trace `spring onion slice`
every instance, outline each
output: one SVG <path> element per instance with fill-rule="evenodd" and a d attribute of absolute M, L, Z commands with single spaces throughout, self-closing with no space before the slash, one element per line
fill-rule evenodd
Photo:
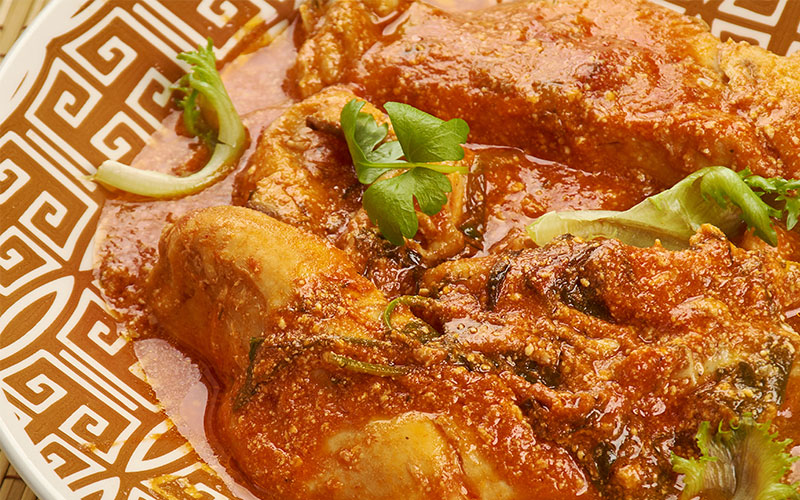
<path fill-rule="evenodd" d="M 331 352 L 327 352 L 323 355 L 323 359 L 327 362 L 346 370 L 358 373 L 384 377 L 393 377 L 405 375 L 410 372 L 410 368 L 406 366 L 376 364 L 358 360 Z"/>

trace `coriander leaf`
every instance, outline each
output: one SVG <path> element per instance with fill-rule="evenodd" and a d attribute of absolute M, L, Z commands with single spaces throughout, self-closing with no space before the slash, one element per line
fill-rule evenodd
<path fill-rule="evenodd" d="M 759 196 L 770 195 L 774 195 L 775 202 L 784 202 L 782 209 L 777 209 L 773 215 L 781 218 L 786 211 L 787 228 L 791 230 L 797 223 L 800 212 L 800 203 L 797 192 L 800 187 L 800 180 L 796 179 L 787 180 L 779 177 L 766 178 L 752 174 L 748 169 L 738 173 L 747 185 L 749 185 Z"/>
<path fill-rule="evenodd" d="M 414 205 L 415 197 L 421 210 L 428 215 L 433 215 L 439 212 L 447 200 L 446 194 L 452 190 L 449 179 L 443 174 L 422 168 L 413 168 L 397 176 L 375 182 L 364 193 L 362 203 L 370 218 L 378 227 L 383 235 L 392 243 L 399 246 L 404 244 L 404 237 L 412 238 L 418 230 L 418 221 Z"/>
<path fill-rule="evenodd" d="M 387 137 L 388 127 L 385 123 L 379 126 L 372 115 L 360 112 L 366 102 L 353 99 L 343 107 L 340 117 L 340 122 L 359 181 L 364 184 L 371 184 L 382 175 L 393 168 L 386 163 L 395 163 L 403 154 L 397 141 L 386 142 L 376 149 L 377 145 Z"/>
<path fill-rule="evenodd" d="M 681 499 L 695 498 L 700 493 L 716 493 L 732 500 L 799 500 L 798 484 L 790 485 L 783 483 L 782 479 L 797 457 L 792 457 L 785 451 L 791 440 L 775 441 L 777 434 L 769 434 L 769 423 L 758 424 L 748 412 L 740 418 L 738 425 L 731 424 L 729 430 L 723 432 L 722 423 L 712 438 L 710 424 L 706 421 L 701 423 L 696 438 L 701 454 L 699 458 L 685 458 L 672 454 L 672 462 L 674 471 L 684 475 L 684 488 Z"/>
<path fill-rule="evenodd" d="M 390 141 L 382 144 L 376 149 L 374 151 L 373 161 L 378 162 L 392 162 L 403 156 L 403 152 L 400 143 L 397 141 Z"/>
<path fill-rule="evenodd" d="M 201 107 L 215 114 L 218 125 L 213 153 L 206 165 L 200 170 L 190 175 L 181 177 L 154 171 L 137 169 L 112 160 L 105 160 L 90 179 L 122 190 L 149 197 L 164 198 L 183 196 L 195 193 L 216 182 L 226 175 L 236 164 L 244 148 L 247 138 L 244 127 L 225 88 L 217 70 L 212 42 L 210 38 L 206 47 L 199 47 L 197 51 L 178 54 L 178 58 L 191 64 L 191 72 L 182 79 L 191 91 L 182 103 L 187 129 L 199 133 L 206 134 L 201 130 L 209 125 L 201 118 L 206 115 Z M 211 135 L 205 135 L 204 140 L 211 140 Z"/>
<path fill-rule="evenodd" d="M 365 102 L 353 99 L 343 107 L 340 118 L 342 128 L 359 182 L 372 185 L 365 191 L 362 201 L 364 207 L 373 223 L 377 224 L 382 234 L 395 245 L 404 245 L 405 238 L 412 238 L 418 230 L 418 221 L 414 203 L 415 198 L 422 212 L 428 215 L 436 215 L 447 201 L 446 194 L 453 189 L 445 174 L 454 172 L 467 173 L 467 167 L 430 163 L 440 161 L 454 161 L 464 158 L 462 143 L 466 142 L 469 128 L 463 120 L 457 119 L 446 122 L 405 104 L 387 103 L 386 108 L 398 140 L 384 142 L 388 134 L 388 125 L 378 125 L 372 115 L 362 112 Z M 389 170 L 407 170 L 399 175 L 379 181 Z"/>
<path fill-rule="evenodd" d="M 713 198 L 721 208 L 727 206 L 726 199 L 741 210 L 741 216 L 748 226 L 754 229 L 756 235 L 773 246 L 777 246 L 777 235 L 770 220 L 770 216 L 779 216 L 780 212 L 767 205 L 735 172 L 725 167 L 711 167 L 702 170 L 700 185 L 701 192 L 704 197 L 709 196 Z"/>
<path fill-rule="evenodd" d="M 789 230 L 793 229 L 796 225 L 798 221 L 798 217 L 800 214 L 800 198 L 793 197 L 791 198 L 786 198 L 784 208 L 787 213 L 787 221 L 786 223 Z"/>
<path fill-rule="evenodd" d="M 187 87 L 180 86 L 175 88 L 185 93 L 183 98 L 178 103 L 179 107 L 183 110 L 183 118 L 184 126 L 191 135 L 199 138 L 209 146 L 212 147 L 216 144 L 216 130 L 207 123 L 197 102 L 199 94 L 198 91 Z M 182 80 L 185 81 L 186 74 Z"/>
<path fill-rule="evenodd" d="M 463 159 L 464 151 L 461 145 L 466 142 L 469 131 L 469 127 L 463 119 L 453 119 L 446 122 L 438 118 L 406 104 L 394 102 L 388 102 L 384 106 L 388 114 L 407 161 L 423 163 L 428 162 L 455 161 Z"/>
<path fill-rule="evenodd" d="M 634 246 L 647 247 L 659 240 L 665 248 L 678 249 L 687 247 L 690 238 L 702 224 L 707 223 L 715 225 L 728 235 L 734 234 L 738 228 L 742 219 L 756 230 L 757 235 L 772 245 L 777 244 L 777 236 L 769 218 L 775 214 L 775 210 L 760 199 L 736 173 L 725 167 L 707 167 L 691 174 L 666 191 L 650 197 L 626 211 L 609 211 L 591 210 L 551 212 L 535 220 L 527 229 L 528 234 L 538 245 L 542 246 L 557 236 L 568 233 L 585 238 L 603 237 L 614 238 Z"/>

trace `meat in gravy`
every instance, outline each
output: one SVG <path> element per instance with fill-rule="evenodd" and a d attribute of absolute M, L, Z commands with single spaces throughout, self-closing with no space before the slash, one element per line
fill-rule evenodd
<path fill-rule="evenodd" d="M 779 57 L 752 46 L 716 40 L 704 24 L 641 0 L 538 0 L 456 12 L 409 0 L 329 0 L 303 4 L 294 34 L 298 55 L 283 84 L 295 101 L 257 137 L 245 163 L 225 185 L 233 205 L 177 211 L 161 236 L 156 260 L 153 248 L 139 249 L 145 262 L 135 271 L 116 271 L 109 251 L 101 280 L 110 296 L 134 293 L 152 328 L 138 332 L 167 338 L 212 370 L 222 390 L 206 416 L 215 446 L 261 497 L 296 499 L 446 499 L 679 498 L 680 486 L 670 455 L 697 456 L 694 436 L 701 421 L 721 422 L 750 411 L 759 421 L 772 420 L 782 437 L 800 438 L 797 362 L 800 267 L 792 262 L 800 250 L 798 234 L 780 227 L 777 251 L 746 234 L 732 242 L 713 226 L 702 226 L 685 251 L 631 247 L 610 239 L 583 240 L 566 235 L 539 249 L 525 236 L 524 226 L 547 211 L 563 209 L 626 209 L 703 166 L 723 165 L 764 175 L 799 176 L 800 59 Z M 470 174 L 449 174 L 453 189 L 443 210 L 433 217 L 419 213 L 420 232 L 400 248 L 383 239 L 360 204 L 365 187 L 357 180 L 339 122 L 342 107 L 354 97 L 368 101 L 364 109 L 380 123 L 389 123 L 381 108 L 386 101 L 402 101 L 442 118 L 463 117 L 472 129 L 463 161 Z M 403 296 L 402 303 L 384 318 L 389 300 Z"/>

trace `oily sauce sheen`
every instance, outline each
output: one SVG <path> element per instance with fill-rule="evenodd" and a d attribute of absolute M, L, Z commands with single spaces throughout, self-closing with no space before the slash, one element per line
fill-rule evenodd
<path fill-rule="evenodd" d="M 781 160 L 786 144 L 770 148 L 750 138 L 738 117 L 709 114 L 704 122 L 685 118 L 700 108 L 725 108 L 711 72 L 700 64 L 682 72 L 679 37 L 697 41 L 696 52 L 706 50 L 705 27 L 659 10 L 643 12 L 636 21 L 658 29 L 642 30 L 612 7 L 588 18 L 564 5 L 564 19 L 552 22 L 521 7 L 460 14 L 495 4 L 488 0 L 436 3 L 445 9 L 401 1 L 401 15 L 380 10 L 386 2 L 340 2 L 343 24 L 332 13 L 308 9 L 276 40 L 258 44 L 222 69 L 223 79 L 251 139 L 233 173 L 199 194 L 161 202 L 113 192 L 103 208 L 97 248 L 98 276 L 108 302 L 119 311 L 145 367 L 174 362 L 178 353 L 151 339 L 165 337 L 196 363 L 211 391 L 204 419 L 209 441 L 226 472 L 263 498 L 349 498 L 348 486 L 369 496 L 371 486 L 359 464 L 364 456 L 385 467 L 371 474 L 393 474 L 382 453 L 394 453 L 403 468 L 403 457 L 435 457 L 420 463 L 420 477 L 444 469 L 416 498 L 534 497 L 631 498 L 634 491 L 652 498 L 679 498 L 680 486 L 667 461 L 670 451 L 694 457 L 693 437 L 698 421 L 730 419 L 750 362 L 761 368 L 757 350 L 792 373 L 757 380 L 781 402 L 765 412 L 780 437 L 800 442 L 800 378 L 782 328 L 800 328 L 800 301 L 793 300 L 795 284 L 775 281 L 800 276 L 780 259 L 800 261 L 800 236 L 780 226 L 775 250 L 746 232 L 731 245 L 710 227 L 700 231 L 686 252 L 631 248 L 610 240 L 585 242 L 567 237 L 539 250 L 525 235 L 525 226 L 550 210 L 623 210 L 664 189 L 689 172 L 710 164 L 736 164 L 764 175 L 795 176 L 796 164 Z M 463 117 L 472 129 L 464 161 L 471 174 L 456 181 L 450 201 L 439 215 L 421 218 L 419 235 L 401 250 L 384 244 L 358 210 L 364 189 L 349 170 L 324 170 L 342 162 L 343 143 L 330 105 L 345 102 L 350 91 L 374 104 L 399 99 L 445 119 Z M 319 255 L 312 265 L 331 266 L 323 275 L 295 279 L 286 307 L 273 310 L 254 285 L 231 284 L 240 321 L 267 325 L 238 344 L 212 339 L 231 308 L 211 318 L 199 303 L 170 311 L 180 294 L 170 287 L 206 285 L 175 259 L 203 258 L 190 244 L 235 235 L 203 228 L 219 223 L 269 251 L 272 242 L 256 230 L 294 244 L 298 255 Z M 297 187 L 314 217 L 303 221 L 276 199 L 293 188 L 284 170 L 274 183 L 262 183 L 250 164 L 261 161 L 258 138 L 265 130 L 285 139 L 280 147 L 299 149 L 309 184 Z M 184 133 L 176 110 L 137 157 L 133 166 L 181 174 L 199 169 L 209 156 L 206 148 Z M 359 324 L 359 315 L 400 294 L 422 297 L 398 308 L 396 323 L 413 330 L 424 320 L 441 337 L 412 349 L 385 338 L 382 324 Z M 251 342 L 252 338 L 326 329 L 351 332 L 358 342 L 302 344 Z M 416 368 L 402 376 L 356 376 L 332 361 L 334 354 L 379 365 Z M 180 397 L 197 397 L 197 369 L 187 368 L 191 390 L 166 405 L 174 420 L 198 421 Z M 183 218 L 194 210 L 231 204 L 248 206 L 298 228 L 295 234 L 258 215 L 224 210 Z M 659 393 L 666 380 L 688 378 L 696 385 Z M 626 34 L 614 45 L 592 34 L 599 28 Z M 245 258 L 247 272 L 258 274 L 270 259 Z M 342 200 L 321 202 L 312 189 L 321 186 Z M 308 233 L 345 252 L 327 255 Z M 166 386 L 181 377 L 154 375 L 150 379 Z M 225 272 L 222 253 L 209 244 L 213 257 Z M 709 354 L 704 359 L 687 361 L 687 351 Z M 446 414 L 433 425 L 418 415 Z M 301 101 L 309 103 L 294 122 L 291 115 Z M 703 386 L 709 399 L 699 401 L 693 388 Z M 267 130 L 276 119 L 287 121 L 282 130 Z M 474 433 L 475 444 L 465 444 L 456 437 Z M 347 26 L 359 28 L 356 40 L 348 40 Z M 205 437 L 199 431 L 191 438 L 196 449 Z M 314 59 L 332 49 L 340 56 Z M 724 328 L 718 339 L 703 335 Z M 528 32 L 518 24 L 530 17 Z M 680 112 L 664 103 L 682 103 Z M 761 408 L 747 400 L 741 408 Z"/>

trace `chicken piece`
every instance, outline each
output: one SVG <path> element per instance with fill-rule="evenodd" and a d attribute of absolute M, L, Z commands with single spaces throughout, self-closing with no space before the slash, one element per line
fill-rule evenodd
<path fill-rule="evenodd" d="M 800 56 L 780 57 L 746 44 L 722 43 L 712 36 L 704 23 L 643 0 L 547 0 L 510 3 L 478 11 L 447 13 L 421 2 L 399 5 L 403 13 L 384 23 L 394 23 L 383 31 L 363 20 L 368 7 L 349 8 L 354 2 L 337 0 L 314 4 L 317 11 L 294 68 L 299 95 L 307 96 L 330 84 L 353 83 L 376 105 L 397 99 L 443 118 L 461 117 L 471 125 L 471 142 L 521 147 L 531 154 L 592 171 L 614 170 L 635 178 L 646 173 L 668 186 L 695 169 L 711 165 L 724 165 L 738 170 L 746 168 L 764 176 L 800 177 L 800 143 L 796 110 L 800 108 Z M 334 31 L 338 44 L 323 43 Z M 329 71 L 327 61 L 336 61 L 336 71 Z"/>
<path fill-rule="evenodd" d="M 210 364 L 221 378 L 235 377 L 248 365 L 251 340 L 265 336 L 267 325 L 281 329 L 299 329 L 298 323 L 308 326 L 308 332 L 342 333 L 356 337 L 371 337 L 384 330 L 379 320 L 386 301 L 372 284 L 356 273 L 347 257 L 322 241 L 258 212 L 243 208 L 220 206 L 190 213 L 165 230 L 159 243 L 159 258 L 145 285 L 149 306 L 167 335 L 181 345 L 194 351 Z M 287 309 L 296 308 L 304 314 L 283 315 Z"/>
<path fill-rule="evenodd" d="M 659 190 L 657 185 L 644 179 L 626 180 L 612 171 L 594 174 L 530 157 L 517 149 L 480 147 L 472 151 L 468 145 L 464 163 L 470 166 L 469 176 L 449 175 L 453 189 L 443 210 L 433 218 L 418 212 L 420 233 L 403 248 L 397 248 L 381 237 L 360 204 L 365 187 L 357 180 L 339 122 L 342 107 L 357 96 L 345 87 L 329 87 L 292 106 L 262 134 L 246 168 L 236 176 L 233 203 L 252 208 L 324 238 L 347 253 L 358 269 L 389 296 L 416 293 L 416 281 L 424 270 L 449 259 L 508 248 L 517 249 L 532 245 L 524 230 L 529 223 L 550 210 L 571 209 L 593 209 L 624 210 Z M 367 102 L 363 109 L 381 123 L 387 123 L 389 118 Z"/>
<path fill-rule="evenodd" d="M 215 371 L 222 387 L 211 416 L 213 438 L 264 498 L 331 499 L 365 497 L 379 499 L 522 499 L 595 498 L 594 491 L 567 451 L 534 434 L 515 401 L 515 396 L 498 373 L 469 371 L 452 359 L 449 350 L 427 348 L 419 339 L 430 335 L 430 328 L 401 307 L 393 316 L 393 329 L 386 329 L 379 318 L 387 303 L 378 290 L 357 273 L 345 254 L 314 236 L 246 208 L 218 207 L 192 212 L 163 232 L 158 261 L 148 281 L 149 304 L 164 334 Z"/>
<path fill-rule="evenodd" d="M 236 177 L 232 199 L 234 204 L 246 206 L 265 213 L 285 223 L 308 230 L 314 234 L 335 240 L 361 205 L 361 196 L 364 189 L 357 179 L 339 124 L 339 115 L 345 104 L 356 96 L 347 89 L 334 87 L 292 106 L 265 130 L 258 139 L 258 144 L 245 169 Z M 368 103 L 362 110 L 383 123 L 384 115 Z"/>
<path fill-rule="evenodd" d="M 467 247 L 468 239 L 458 228 L 465 213 L 463 209 L 466 182 L 460 174 L 450 175 L 453 192 L 443 210 L 433 217 L 418 213 L 420 224 L 418 236 L 404 247 L 398 248 L 383 239 L 361 206 L 361 197 L 366 187 L 358 182 L 339 121 L 341 111 L 345 104 L 357 96 L 344 87 L 330 87 L 289 108 L 281 117 L 263 132 L 246 169 L 237 175 L 234 188 L 233 202 L 265 213 L 279 220 L 324 238 L 347 253 L 359 272 L 370 278 L 382 291 L 391 296 L 415 291 L 415 282 L 422 270 L 466 252 L 475 251 Z M 370 114 L 380 123 L 387 123 L 389 118 L 367 102 L 362 111 Z"/>
<path fill-rule="evenodd" d="M 700 421 L 716 423 L 748 411 L 762 419 L 775 419 L 784 399 L 800 338 L 785 322 L 785 311 L 798 308 L 800 266 L 778 259 L 773 252 L 748 252 L 732 246 L 716 228 L 704 225 L 686 251 L 671 252 L 659 247 L 640 249 L 605 239 L 585 241 L 566 236 L 540 249 L 446 263 L 426 273 L 423 286 L 430 298 L 418 300 L 413 310 L 443 334 L 429 345 L 455 345 L 513 375 L 506 378 L 538 435 L 546 435 L 574 453 L 601 492 L 611 498 L 666 498 L 673 492 L 675 479 L 670 462 L 671 453 L 690 455 Z"/>
<path fill-rule="evenodd" d="M 292 79 L 297 81 L 300 86 L 312 90 L 304 95 L 307 97 L 340 80 L 351 59 L 359 57 L 381 36 L 381 27 L 374 22 L 375 17 L 386 17 L 400 6 L 400 0 L 344 0 L 323 8 L 323 2 L 304 2 L 299 6 L 300 21 L 299 28 L 302 35 L 314 34 L 313 39 L 308 40 L 298 51 L 297 67 L 292 71 Z M 358 31 L 361 36 L 355 37 L 351 35 Z M 408 0 L 402 0 L 403 5 Z"/>

